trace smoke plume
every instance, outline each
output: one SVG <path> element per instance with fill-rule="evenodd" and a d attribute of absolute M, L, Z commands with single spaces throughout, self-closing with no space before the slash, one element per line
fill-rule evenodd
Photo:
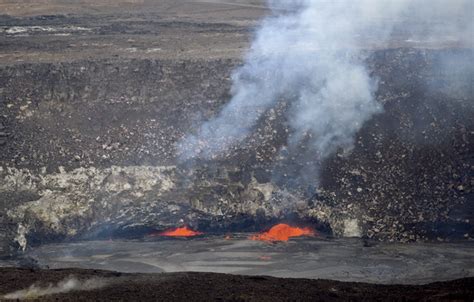
<path fill-rule="evenodd" d="M 99 288 L 106 286 L 107 283 L 102 279 L 95 278 L 81 281 L 73 277 L 69 277 L 61 281 L 60 281 L 55 285 L 50 284 L 49 286 L 45 287 L 38 286 L 33 284 L 29 288 L 17 291 L 7 294 L 2 297 L 5 299 L 11 300 L 22 299 L 35 299 L 42 296 L 49 295 L 65 293 L 72 291 L 80 291 L 91 290 Z"/>
<path fill-rule="evenodd" d="M 472 0 L 437 0 L 433 1 L 421 0 L 346 0 L 331 1 L 321 0 L 270 0 L 268 4 L 273 13 L 263 20 L 256 32 L 251 48 L 246 55 L 244 65 L 233 73 L 232 98 L 216 117 L 203 123 L 196 132 L 185 137 L 178 145 L 182 161 L 195 158 L 212 159 L 240 143 L 247 137 L 263 114 L 283 99 L 290 102 L 288 118 L 292 133 L 288 141 L 289 149 L 300 145 L 303 140 L 308 143 L 314 156 L 322 160 L 339 148 L 350 150 L 355 135 L 366 121 L 383 110 L 375 98 L 377 79 L 372 77 L 364 64 L 368 49 L 384 47 L 396 40 L 393 36 L 394 30 L 398 34 L 397 39 L 404 41 L 443 39 L 472 45 Z"/>

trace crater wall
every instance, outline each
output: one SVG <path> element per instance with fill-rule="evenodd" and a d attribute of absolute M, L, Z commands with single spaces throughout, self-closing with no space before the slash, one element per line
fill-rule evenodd
<path fill-rule="evenodd" d="M 195 131 L 202 122 L 214 117 L 230 98 L 232 72 L 240 65 L 259 19 L 269 12 L 261 0 L 217 1 L 167 0 L 163 1 L 82 1 L 80 5 L 68 1 L 50 0 L 37 5 L 0 0 L 5 15 L 0 15 L 0 256 L 12 255 L 32 245 L 55 241 L 122 236 L 142 236 L 153 230 L 183 224 L 208 232 L 258 230 L 282 220 L 315 226 L 322 233 L 335 236 L 357 236 L 387 241 L 450 240 L 472 240 L 474 208 L 473 192 L 473 100 L 472 69 L 473 51 L 449 40 L 410 40 L 405 32 L 394 32 L 389 43 L 384 46 L 367 36 L 367 66 L 378 83 L 377 100 L 385 109 L 366 123 L 356 136 L 354 147 L 350 152 L 340 150 L 321 164 L 318 174 L 300 173 L 314 161 L 314 156 L 303 143 L 298 150 L 285 151 L 287 139 L 292 135 L 286 119 L 291 99 L 283 99 L 263 116 L 245 141 L 210 161 L 179 162 L 175 144 L 181 137 Z M 425 24 L 409 24 L 421 33 Z"/>
<path fill-rule="evenodd" d="M 312 155 L 301 151 L 295 159 L 282 158 L 280 151 L 288 136 L 284 104 L 271 109 L 245 143 L 212 162 L 178 163 L 174 143 L 200 123 L 216 114 L 229 98 L 231 72 L 241 63 L 236 59 L 194 60 L 170 60 L 148 59 L 79 61 L 58 63 L 5 65 L 0 67 L 0 152 L 2 255 L 30 244 L 124 232 L 144 228 L 163 228 L 186 222 L 200 229 L 219 230 L 249 226 L 254 229 L 267 222 L 292 217 L 317 224 L 337 236 L 362 236 L 392 241 L 441 240 L 468 239 L 472 237 L 473 217 L 472 174 L 473 170 L 473 94 L 468 82 L 449 80 L 460 71 L 435 68 L 446 52 L 455 52 L 461 55 L 472 55 L 472 51 L 463 49 L 421 49 L 399 48 L 371 51 L 368 63 L 380 82 L 377 99 L 384 107 L 384 112 L 371 119 L 357 135 L 354 149 L 348 154 L 338 153 L 325 162 L 318 179 L 305 181 L 305 185 L 313 182 L 316 187 L 288 186 L 286 181 L 275 181 L 275 170 L 282 166 L 288 170 L 287 178 L 297 177 L 290 172 Z"/>

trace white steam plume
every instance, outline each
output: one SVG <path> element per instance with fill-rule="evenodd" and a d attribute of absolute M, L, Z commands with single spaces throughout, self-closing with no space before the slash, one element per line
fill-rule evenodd
<path fill-rule="evenodd" d="M 372 78 L 364 65 L 365 58 L 361 49 L 384 46 L 389 39 L 393 29 L 403 29 L 408 36 L 436 37 L 441 33 L 445 36 L 454 35 L 458 40 L 471 41 L 472 37 L 466 37 L 464 33 L 472 34 L 472 21 L 466 23 L 466 10 L 473 6 L 470 0 L 437 0 L 433 1 L 421 0 L 269 0 L 273 15 L 263 20 L 245 60 L 245 64 L 234 73 L 231 100 L 216 117 L 204 123 L 195 134 L 186 136 L 178 145 L 182 161 L 194 158 L 212 159 L 245 139 L 264 112 L 283 98 L 291 102 L 289 120 L 293 133 L 288 145 L 298 145 L 302 139 L 308 139 L 317 157 L 322 160 L 338 148 L 351 149 L 354 135 L 371 116 L 382 110 L 374 97 L 377 86 L 376 79 Z M 443 22 L 434 27 L 426 26 L 424 22 L 433 24 L 432 18 L 440 18 Z M 405 23 L 417 26 L 404 28 Z"/>
<path fill-rule="evenodd" d="M 45 287 L 38 286 L 33 284 L 29 288 L 17 291 L 4 295 L 3 299 L 11 300 L 24 299 L 36 299 L 41 296 L 57 294 L 63 293 L 67 293 L 73 291 L 81 291 L 98 289 L 107 285 L 106 281 L 103 279 L 94 278 L 85 280 L 79 280 L 73 277 L 69 277 L 53 285 L 51 284 Z"/>

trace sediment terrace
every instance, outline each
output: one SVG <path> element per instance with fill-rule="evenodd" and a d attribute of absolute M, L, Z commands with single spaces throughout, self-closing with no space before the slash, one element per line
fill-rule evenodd
<path fill-rule="evenodd" d="M 313 224 L 336 236 L 364 236 L 388 241 L 447 240 L 470 240 L 473 233 L 474 211 L 472 187 L 474 134 L 472 77 L 469 68 L 458 62 L 445 62 L 444 57 L 473 58 L 472 48 L 442 42 L 406 42 L 401 35 L 388 47 L 366 47 L 368 67 L 379 80 L 377 98 L 385 110 L 368 122 L 357 135 L 354 148 L 349 154 L 337 153 L 323 164 L 317 187 L 289 185 L 287 181 L 295 178 L 290 169 L 285 179 L 274 175 L 282 166 L 297 170 L 311 155 L 301 150 L 296 158 L 286 158 L 280 151 L 289 134 L 285 121 L 286 101 L 266 113 L 249 140 L 213 162 L 179 163 L 175 143 L 203 121 L 215 115 L 229 99 L 232 71 L 241 64 L 257 19 L 266 13 L 265 8 L 255 8 L 252 1 L 240 6 L 193 1 L 163 2 L 162 6 L 144 2 L 148 5 L 132 3 L 106 11 L 66 13 L 56 6 L 54 15 L 0 16 L 0 23 L 0 255 L 6 256 L 30 244 L 132 232 L 137 229 L 164 228 L 183 223 L 205 230 L 256 229 L 268 223 L 289 218 Z"/>

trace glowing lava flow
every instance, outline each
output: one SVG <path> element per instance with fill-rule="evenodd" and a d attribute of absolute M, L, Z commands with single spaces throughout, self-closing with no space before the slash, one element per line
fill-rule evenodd
<path fill-rule="evenodd" d="M 315 232 L 311 229 L 306 227 L 305 228 L 293 227 L 289 225 L 280 223 L 274 226 L 266 232 L 256 235 L 250 237 L 251 240 L 272 241 L 288 241 L 290 237 L 310 236 L 314 236 Z"/>
<path fill-rule="evenodd" d="M 204 233 L 196 231 L 190 229 L 186 226 L 184 227 L 178 228 L 160 233 L 161 236 L 178 237 L 190 237 L 200 235 Z"/>

